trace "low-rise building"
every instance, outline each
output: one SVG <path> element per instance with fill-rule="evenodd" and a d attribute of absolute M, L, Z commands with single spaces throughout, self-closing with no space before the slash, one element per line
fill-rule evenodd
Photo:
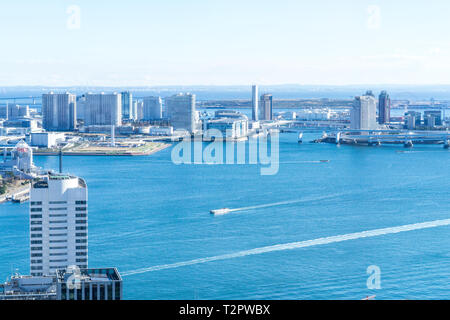
<path fill-rule="evenodd" d="M 69 267 L 65 269 L 57 270 L 55 275 L 33 276 L 24 276 L 16 274 L 4 283 L 0 285 L 0 300 L 122 300 L 123 294 L 122 283 L 122 279 L 116 268 L 82 269 L 75 267 Z"/>
<path fill-rule="evenodd" d="M 58 145 L 58 142 L 61 142 L 65 140 L 65 134 L 63 133 L 49 132 L 34 132 L 32 133 L 31 134 L 31 146 L 34 146 L 44 148 L 52 148 Z"/>
<path fill-rule="evenodd" d="M 220 119 L 216 119 L 210 120 L 205 122 L 204 133 L 204 138 L 206 139 L 219 138 L 214 136 L 217 130 L 222 134 L 222 138 L 229 139 L 235 139 L 247 136 L 248 132 L 248 120 L 243 119 L 225 118 Z"/>

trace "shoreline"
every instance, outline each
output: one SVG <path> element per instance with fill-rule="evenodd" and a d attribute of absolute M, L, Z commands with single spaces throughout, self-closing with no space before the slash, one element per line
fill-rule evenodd
<path fill-rule="evenodd" d="M 171 144 L 164 144 L 160 146 L 147 152 L 121 152 L 117 153 L 99 152 L 81 152 L 73 151 L 62 152 L 62 156 L 144 156 L 151 155 L 158 152 L 163 150 L 171 146 Z M 41 152 L 37 151 L 32 154 L 35 156 L 59 156 L 59 152 Z"/>

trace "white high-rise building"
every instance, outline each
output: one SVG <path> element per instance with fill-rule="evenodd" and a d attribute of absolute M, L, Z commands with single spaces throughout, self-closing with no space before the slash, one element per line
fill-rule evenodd
<path fill-rule="evenodd" d="M 162 117 L 162 99 L 159 97 L 145 97 L 143 100 L 143 120 L 148 120 L 161 119 Z"/>
<path fill-rule="evenodd" d="M 49 131 L 69 131 L 76 128 L 77 113 L 76 110 L 76 97 L 74 94 L 66 93 L 56 93 L 50 92 L 50 93 L 42 95 L 42 106 L 43 128 Z"/>
<path fill-rule="evenodd" d="M 87 186 L 84 180 L 78 177 L 61 174 L 49 174 L 48 176 L 33 183 L 30 192 L 30 262 L 31 274 L 36 276 L 54 274 L 57 269 L 63 269 L 74 264 L 81 268 L 87 268 L 88 264 L 88 214 L 87 207 L 88 193 Z"/>
<path fill-rule="evenodd" d="M 259 115 L 258 116 L 258 120 L 272 120 L 273 118 L 273 98 L 271 94 L 264 94 L 260 96 L 258 111 Z"/>
<path fill-rule="evenodd" d="M 355 97 L 354 103 L 351 112 L 351 129 L 372 130 L 377 129 L 376 112 L 377 107 L 375 98 L 371 92 L 367 92 L 364 96 Z"/>
<path fill-rule="evenodd" d="M 188 93 L 184 94 L 180 93 L 181 94 L 174 95 L 165 99 L 165 104 L 167 112 L 167 116 L 169 117 L 171 125 L 173 126 L 174 130 L 186 130 L 189 132 L 194 133 L 198 131 L 201 127 L 201 123 L 198 119 L 198 115 L 196 109 L 195 95 Z"/>
<path fill-rule="evenodd" d="M 135 101 L 136 103 L 136 120 L 138 121 L 143 120 L 144 116 L 144 102 L 142 101 Z"/>
<path fill-rule="evenodd" d="M 114 93 L 108 94 L 102 93 L 98 94 L 88 93 L 85 95 L 86 99 L 84 113 L 85 126 L 98 125 L 111 125 L 120 126 L 122 123 L 122 101 L 120 93 Z"/>
<path fill-rule="evenodd" d="M 257 85 L 253 85 L 252 88 L 252 120 L 254 121 L 258 121 L 258 103 L 259 105 L 258 98 L 258 87 Z"/>
<path fill-rule="evenodd" d="M 30 116 L 29 110 L 29 106 L 28 105 L 22 106 L 14 104 L 9 103 L 7 104 L 8 114 L 8 118 L 9 120 L 13 120 L 27 118 Z"/>

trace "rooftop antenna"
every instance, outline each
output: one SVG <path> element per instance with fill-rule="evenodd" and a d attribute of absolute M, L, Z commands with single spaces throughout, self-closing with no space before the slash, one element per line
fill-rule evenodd
<path fill-rule="evenodd" d="M 62 174 L 62 148 L 60 148 L 59 151 L 59 173 Z"/>

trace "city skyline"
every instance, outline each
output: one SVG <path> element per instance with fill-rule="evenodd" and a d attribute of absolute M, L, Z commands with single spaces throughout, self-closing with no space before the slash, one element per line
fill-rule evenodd
<path fill-rule="evenodd" d="M 125 4 L 111 3 L 107 5 L 80 0 L 72 2 L 65 1 L 55 4 L 49 1 L 34 2 L 25 0 L 26 4 L 0 3 L 0 35 L 12 50 L 3 50 L 0 54 L 0 85 L 68 85 L 149 86 L 175 84 L 180 85 L 220 85 L 258 83 L 262 85 L 290 83 L 319 85 L 372 84 L 449 84 L 450 58 L 446 17 L 450 4 L 444 1 L 435 1 L 433 6 L 402 1 L 392 3 L 383 0 L 354 2 L 342 1 L 338 3 L 323 1 L 314 4 L 286 0 L 276 4 L 268 2 L 239 2 L 195 1 L 188 4 L 178 1 L 166 2 L 133 0 Z M 261 41 L 269 42 L 261 51 Z"/>

